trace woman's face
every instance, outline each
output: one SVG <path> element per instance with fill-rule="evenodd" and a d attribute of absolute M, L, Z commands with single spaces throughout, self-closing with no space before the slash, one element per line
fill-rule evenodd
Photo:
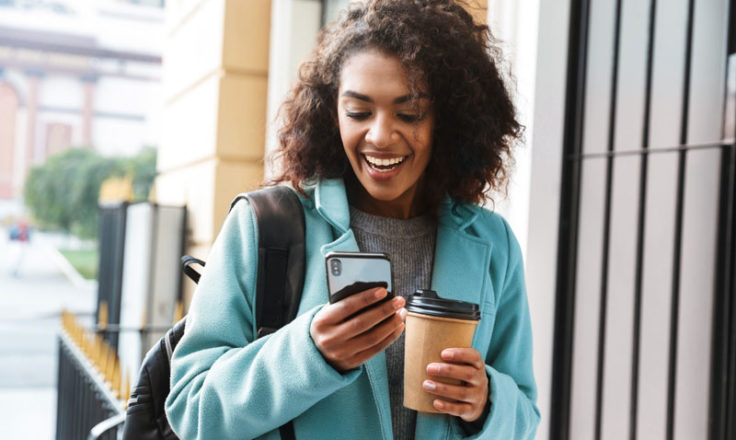
<path fill-rule="evenodd" d="M 338 93 L 338 124 L 343 146 L 355 174 L 363 189 L 353 202 L 360 209 L 370 213 L 389 217 L 408 218 L 418 214 L 422 179 L 431 155 L 434 120 L 429 97 L 423 92 L 418 99 L 418 107 L 413 106 L 410 94 L 408 77 L 398 58 L 373 49 L 367 49 L 354 54 L 347 59 L 342 68 Z"/>

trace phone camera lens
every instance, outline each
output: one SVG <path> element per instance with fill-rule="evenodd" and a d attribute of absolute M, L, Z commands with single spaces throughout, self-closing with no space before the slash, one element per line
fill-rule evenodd
<path fill-rule="evenodd" d="M 341 273 L 341 261 L 336 259 L 335 260 L 331 260 L 330 265 L 331 271 L 334 276 L 339 276 Z"/>

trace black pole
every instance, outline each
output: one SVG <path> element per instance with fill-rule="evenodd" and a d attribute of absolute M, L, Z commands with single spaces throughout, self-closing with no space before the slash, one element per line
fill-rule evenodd
<path fill-rule="evenodd" d="M 666 428 L 666 440 L 674 439 L 674 423 L 676 396 L 678 343 L 680 292 L 680 282 L 682 246 L 682 236 L 684 205 L 687 150 L 679 151 L 678 164 L 677 199 L 675 218 L 675 229 L 672 280 L 672 297 L 670 315 L 670 332 L 667 415 Z M 685 53 L 685 64 L 683 84 L 683 97 L 679 144 L 687 145 L 689 114 L 690 89 L 695 1 L 689 0 L 688 5 L 688 16 Z"/>
<path fill-rule="evenodd" d="M 570 15 L 566 88 L 560 213 L 558 243 L 558 261 L 556 277 L 556 297 L 553 359 L 550 422 L 550 439 L 567 439 L 569 434 L 574 321 L 578 223 L 581 171 L 581 161 L 577 158 L 582 151 L 588 30 L 589 0 L 571 0 Z"/>

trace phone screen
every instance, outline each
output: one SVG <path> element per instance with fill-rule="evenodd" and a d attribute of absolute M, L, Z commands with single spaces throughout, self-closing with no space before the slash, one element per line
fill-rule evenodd
<path fill-rule="evenodd" d="M 353 294 L 361 292 L 374 287 L 385 287 L 391 297 L 392 287 L 391 259 L 386 254 L 376 253 L 344 252 L 331 252 L 326 257 L 327 278 L 331 304 Z"/>

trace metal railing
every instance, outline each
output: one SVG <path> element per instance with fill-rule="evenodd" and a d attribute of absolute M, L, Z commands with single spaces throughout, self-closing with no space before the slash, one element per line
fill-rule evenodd
<path fill-rule="evenodd" d="M 71 314 L 62 313 L 63 330 L 58 336 L 58 379 L 56 440 L 95 439 L 120 439 L 125 413 L 125 407 L 130 391 L 130 384 L 127 375 L 122 381 L 119 361 L 116 354 L 97 332 L 83 328 Z"/>

